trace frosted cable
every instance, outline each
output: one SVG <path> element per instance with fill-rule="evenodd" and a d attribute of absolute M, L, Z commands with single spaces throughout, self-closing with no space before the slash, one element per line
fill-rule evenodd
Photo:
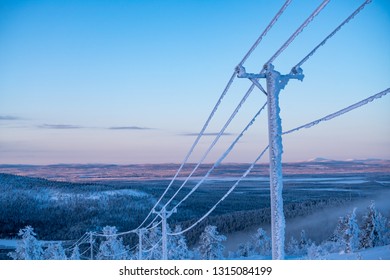
<path fill-rule="evenodd" d="M 268 25 L 263 32 L 258 38 L 250 49 L 246 54 L 239 64 L 240 65 L 241 65 L 248 59 L 251 54 L 256 48 L 269 31 L 280 17 L 291 2 L 293 0 L 287 0 L 281 8 Z"/>
<path fill-rule="evenodd" d="M 256 159 L 246 171 L 236 182 L 220 200 L 203 216 L 197 221 L 189 227 L 179 232 L 172 233 L 168 233 L 168 235 L 174 236 L 175 235 L 179 235 L 184 233 L 192 229 L 210 215 L 222 201 L 224 201 L 237 186 L 251 171 L 254 167 L 255 165 L 261 158 L 267 150 L 268 146 L 260 153 L 260 154 Z"/>
<path fill-rule="evenodd" d="M 134 230 L 130 230 L 132 231 L 128 231 L 112 234 L 106 234 L 94 232 L 92 232 L 92 235 L 98 237 L 111 237 L 124 235 L 132 233 L 136 233 L 138 231 Z"/>
<path fill-rule="evenodd" d="M 344 114 L 350 111 L 360 107 L 369 103 L 384 96 L 390 92 L 390 88 L 389 88 L 385 90 L 369 97 L 345 108 L 334 113 L 328 115 L 324 117 L 311 122 L 300 126 L 282 133 L 283 134 L 288 134 L 299 130 L 303 128 L 309 128 L 316 125 L 321 122 L 326 121 L 328 121 L 334 118 Z"/>
<path fill-rule="evenodd" d="M 165 205 L 169 204 L 185 185 L 195 172 L 208 155 L 225 131 L 228 126 L 236 115 L 249 96 L 252 91 L 253 90 L 248 90 L 228 120 L 218 134 L 212 143 L 192 171 L 187 177 L 185 180 L 176 192 L 170 199 Z M 186 199 L 189 195 L 188 195 L 184 198 Z M 189 193 L 192 194 L 192 191 Z"/>
<path fill-rule="evenodd" d="M 162 238 L 160 238 L 160 239 L 154 246 L 147 250 L 142 250 L 143 253 L 147 253 L 152 251 L 152 250 L 156 249 L 159 244 L 162 240 Z"/>
<path fill-rule="evenodd" d="M 232 150 L 237 143 L 248 129 L 252 126 L 256 119 L 260 114 L 265 107 L 267 103 L 265 103 L 255 115 L 252 119 L 248 124 L 236 138 L 225 152 L 219 158 L 209 170 L 205 176 L 200 180 L 184 198 L 172 209 L 175 209 L 181 205 L 190 195 L 197 190 L 200 185 L 204 182 L 215 168 L 221 164 L 221 163 Z M 172 199 L 165 205 L 165 207 L 170 203 Z"/>
<path fill-rule="evenodd" d="M 221 102 L 224 97 L 225 96 L 234 80 L 236 73 L 234 72 L 231 77 L 222 93 L 213 109 L 205 123 L 202 129 L 199 133 L 196 139 L 193 144 L 179 168 L 169 184 L 152 209 L 144 220 L 136 229 L 137 230 L 143 226 L 143 225 L 147 220 L 156 208 L 166 194 L 181 171 L 184 166 L 187 162 L 193 151 L 198 143 L 200 139 L 203 135 L 210 122 Z"/>
<path fill-rule="evenodd" d="M 331 120 L 336 117 L 346 113 L 352 110 L 367 104 L 386 95 L 386 94 L 390 92 L 390 88 L 385 90 L 356 103 L 336 112 L 328 115 L 322 118 L 304 125 L 295 128 L 282 133 L 282 135 L 292 133 L 297 131 L 303 128 L 309 128 L 318 124 L 323 121 Z M 243 179 L 250 173 L 254 166 L 267 150 L 269 146 L 267 146 L 260 154 L 258 157 L 241 177 L 215 205 L 203 216 L 193 224 L 187 228 L 179 232 L 174 233 L 170 233 L 167 235 L 179 235 L 184 233 L 192 229 L 211 214 L 220 203 L 230 195 L 230 194 L 236 187 L 240 182 Z"/>
<path fill-rule="evenodd" d="M 289 45 L 303 30 L 321 11 L 328 4 L 330 0 L 324 0 L 321 4 L 305 21 L 291 36 L 282 46 L 268 61 L 265 65 L 271 64 Z"/>
<path fill-rule="evenodd" d="M 363 4 L 358 7 L 350 16 L 346 19 L 332 32 L 320 43 L 305 57 L 296 65 L 292 68 L 292 72 L 296 72 L 296 68 L 297 69 L 311 57 L 317 50 L 327 42 L 327 40 L 334 36 L 340 29 L 358 14 L 365 6 L 371 2 L 373 1 L 371 0 L 366 0 Z"/>
<path fill-rule="evenodd" d="M 226 94 L 230 87 L 236 75 L 236 72 L 234 72 L 231 77 L 228 83 L 216 104 L 209 117 L 197 137 L 185 158 L 171 181 L 168 186 L 158 200 L 143 222 L 137 227 L 137 229 L 141 228 L 146 221 L 147 220 L 166 194 L 179 174 L 191 155 L 194 149 L 203 135 L 209 123 L 216 111 L 223 98 Z M 293 0 L 287 0 L 278 12 L 271 21 L 263 32 L 250 49 L 246 54 L 239 64 L 240 66 L 244 63 L 259 44 L 280 17 L 291 2 Z"/>

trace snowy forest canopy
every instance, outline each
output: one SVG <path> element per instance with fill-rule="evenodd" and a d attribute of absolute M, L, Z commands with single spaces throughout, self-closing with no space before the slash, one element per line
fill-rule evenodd
<path fill-rule="evenodd" d="M 44 242 L 38 240 L 32 227 L 28 226 L 19 231 L 20 240 L 15 251 L 8 254 L 14 259 L 34 260 L 51 259 L 66 260 L 88 259 L 109 260 L 138 259 L 152 260 L 161 258 L 161 228 L 155 225 L 143 235 L 141 252 L 138 244 L 132 247 L 125 245 L 123 238 L 117 235 L 117 230 L 115 226 L 104 226 L 102 236 L 96 238 L 91 234 L 89 239 L 81 240 L 69 246 L 63 246 L 62 242 Z M 348 254 L 357 253 L 360 258 L 365 249 L 390 245 L 390 221 L 376 209 L 374 201 L 372 201 L 362 216 L 358 217 L 356 208 L 340 218 L 332 235 L 322 242 L 317 244 L 302 230 L 299 237 L 291 237 L 285 245 L 287 257 L 293 259 L 326 259 L 331 253 Z M 181 234 L 168 236 L 168 259 L 176 260 L 183 259 L 203 259 L 207 260 L 218 259 L 244 259 L 260 258 L 269 259 L 271 254 L 271 240 L 266 231 L 261 228 L 245 242 L 240 244 L 235 252 L 226 252 L 224 246 L 225 236 L 219 233 L 216 226 L 208 225 L 201 234 L 197 245 L 190 248 L 187 244 L 185 236 Z M 173 232 L 180 232 L 182 227 L 178 226 Z"/>

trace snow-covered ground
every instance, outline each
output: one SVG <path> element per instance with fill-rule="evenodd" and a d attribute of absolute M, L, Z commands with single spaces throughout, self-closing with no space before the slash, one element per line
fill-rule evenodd
<path fill-rule="evenodd" d="M 329 254 L 320 258 L 322 260 L 390 260 L 390 245 L 385 245 L 387 246 L 382 246 L 363 250 L 352 253 L 335 253 Z M 270 260 L 272 256 L 262 256 L 257 255 L 249 257 L 245 258 L 246 257 L 234 258 L 241 260 Z M 286 256 L 286 260 L 307 260 L 307 256 Z"/>
<path fill-rule="evenodd" d="M 386 245 L 386 246 L 371 248 L 364 250 L 352 253 L 346 254 L 341 253 L 339 254 L 336 253 L 327 255 L 327 256 L 323 257 L 328 260 L 360 260 L 358 259 L 365 260 L 390 260 L 390 245 Z"/>

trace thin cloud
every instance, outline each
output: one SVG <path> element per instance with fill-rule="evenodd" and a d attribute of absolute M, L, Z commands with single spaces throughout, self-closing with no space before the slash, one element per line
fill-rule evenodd
<path fill-rule="evenodd" d="M 199 133 L 182 133 L 184 134 L 179 134 L 182 136 L 198 136 Z M 207 136 L 216 136 L 220 133 L 205 133 L 202 135 Z M 226 136 L 231 136 L 235 134 L 231 133 L 224 133 L 221 135 Z"/>
<path fill-rule="evenodd" d="M 63 124 L 44 124 L 37 127 L 47 129 L 78 129 L 83 128 L 83 127 L 75 125 Z"/>
<path fill-rule="evenodd" d="M 114 130 L 149 130 L 153 128 L 150 128 L 146 127 L 132 126 L 119 126 L 117 127 L 110 127 L 107 129 Z"/>
<path fill-rule="evenodd" d="M 0 120 L 18 120 L 22 119 L 20 117 L 5 115 L 1 116 L 3 115 L 0 115 Z"/>

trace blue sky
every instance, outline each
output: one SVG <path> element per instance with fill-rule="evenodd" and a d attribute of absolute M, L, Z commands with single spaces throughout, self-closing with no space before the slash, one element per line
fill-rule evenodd
<path fill-rule="evenodd" d="M 96 1 L 2 1 L 0 3 L 0 163 L 40 164 L 63 163 L 136 163 L 181 162 L 204 123 L 230 77 L 235 67 L 285 1 L 248 0 L 181 1 L 177 0 L 157 1 L 140 0 Z M 375 0 L 302 66 L 305 76 L 304 82 L 292 80 L 280 96 L 282 124 L 284 131 L 326 115 L 383 90 L 390 86 L 390 1 Z M 338 159 L 365 158 L 377 158 L 390 159 L 390 97 L 386 96 L 381 99 L 327 123 L 284 137 L 283 161 L 299 161 L 317 157 Z M 318 43 L 363 2 L 356 0 L 333 0 L 274 63 L 276 70 L 286 73 Z M 244 65 L 248 72 L 256 72 L 322 1 L 293 1 L 278 22 Z M 226 161 L 231 162 L 252 162 L 267 143 L 267 121 L 264 113 L 252 127 Z M 216 147 L 206 161 L 211 162 L 222 153 L 265 101 L 265 95 L 255 90 Z M 211 134 L 218 132 L 250 85 L 248 80 L 236 79 L 207 132 Z M 214 138 L 210 135 L 203 138 L 190 161 L 196 161 Z"/>

